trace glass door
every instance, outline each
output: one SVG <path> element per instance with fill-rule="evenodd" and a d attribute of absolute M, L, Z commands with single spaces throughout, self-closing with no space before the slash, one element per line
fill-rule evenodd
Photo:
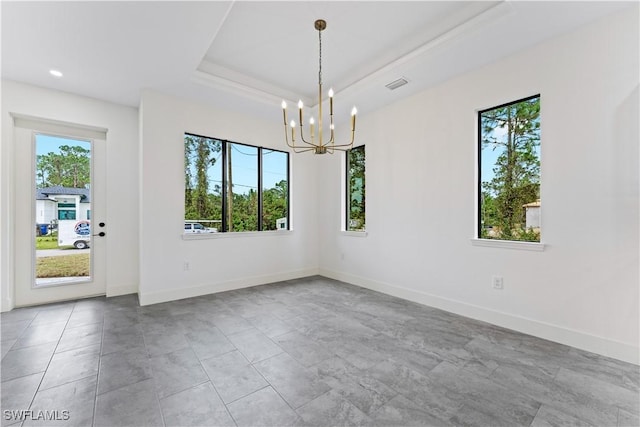
<path fill-rule="evenodd" d="M 91 245 L 92 241 L 91 228 L 91 166 L 92 142 L 89 141 L 36 133 L 35 138 L 35 235 L 35 288 L 91 280 Z"/>
<path fill-rule="evenodd" d="M 31 305 L 104 294 L 106 289 L 105 243 L 106 231 L 104 206 L 105 144 L 105 134 L 75 129 L 28 122 L 22 127 L 15 127 L 16 145 L 16 239 L 15 243 L 16 257 L 16 306 Z M 30 182 L 30 192 L 22 183 Z"/>

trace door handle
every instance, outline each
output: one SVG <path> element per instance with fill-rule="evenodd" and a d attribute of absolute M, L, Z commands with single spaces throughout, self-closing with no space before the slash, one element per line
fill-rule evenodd
<path fill-rule="evenodd" d="M 101 232 L 97 234 L 93 234 L 92 236 L 98 236 L 103 237 L 107 234 L 105 232 Z"/>

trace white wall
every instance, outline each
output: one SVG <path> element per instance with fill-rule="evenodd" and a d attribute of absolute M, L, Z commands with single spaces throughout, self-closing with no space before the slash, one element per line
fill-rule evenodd
<path fill-rule="evenodd" d="M 340 234 L 342 193 L 340 156 L 292 155 L 292 233 L 230 234 L 203 240 L 183 240 L 183 132 L 189 132 L 282 150 L 282 131 L 277 121 L 265 122 L 149 91 L 144 92 L 139 110 L 12 82 L 2 81 L 2 139 L 0 165 L 0 270 L 2 311 L 12 308 L 13 279 L 11 245 L 14 240 L 14 215 L 31 213 L 13 212 L 13 142 L 9 112 L 109 128 L 107 149 L 108 295 L 138 290 L 142 304 L 147 304 L 318 273 L 340 279 L 614 357 L 638 362 L 639 311 L 638 92 L 638 14 L 626 12 L 446 83 L 359 119 L 358 142 L 367 144 L 367 238 L 357 238 Z M 472 246 L 475 227 L 475 111 L 538 93 L 542 96 L 542 229 L 545 252 L 536 252 Z M 504 276 L 505 290 L 493 291 L 490 282 L 492 274 Z M 594 207 L 585 213 L 578 209 L 586 203 Z"/>
<path fill-rule="evenodd" d="M 56 206 L 55 202 L 48 200 L 36 200 L 36 224 L 50 224 L 51 220 L 56 218 Z"/>
<path fill-rule="evenodd" d="M 2 134 L 0 182 L 0 256 L 1 310 L 5 311 L 13 308 L 14 272 L 14 260 L 12 246 L 16 239 L 31 237 L 19 235 L 14 229 L 16 216 L 31 216 L 31 206 L 15 206 L 13 190 L 15 169 L 14 164 L 14 146 L 12 113 L 65 122 L 100 127 L 108 129 L 106 153 L 107 168 L 106 221 L 109 237 L 107 241 L 107 296 L 136 292 L 138 284 L 138 235 L 137 231 L 138 183 L 137 159 L 138 151 L 138 124 L 137 109 L 15 82 L 2 80 Z M 31 191 L 29 183 L 24 183 L 25 191 Z M 22 187 L 23 183 L 17 183 L 17 187 Z"/>
<path fill-rule="evenodd" d="M 219 233 L 207 239 L 183 240 L 184 215 L 184 132 L 191 133 L 253 145 L 283 150 L 285 145 L 279 120 L 270 122 L 220 110 L 151 91 L 144 91 L 142 97 L 140 112 L 141 148 L 139 168 L 140 174 L 140 301 L 143 305 L 316 274 L 318 270 L 317 183 L 315 179 L 318 162 L 311 156 L 291 156 L 291 213 L 293 232 L 237 233 Z M 190 270 L 183 269 L 186 261 Z"/>
<path fill-rule="evenodd" d="M 367 238 L 356 238 L 341 234 L 339 217 L 331 217 L 321 228 L 321 274 L 350 282 L 585 349 L 639 363 L 639 294 L 638 77 L 638 10 L 627 11 L 445 83 L 359 119 L 358 142 L 366 144 L 367 180 Z M 532 95 L 541 93 L 542 239 L 547 248 L 542 252 L 472 246 L 475 228 L 476 111 Z M 322 174 L 333 178 L 321 196 L 325 210 L 340 211 L 341 161 L 335 158 Z M 504 291 L 492 290 L 491 275 L 504 276 Z"/>

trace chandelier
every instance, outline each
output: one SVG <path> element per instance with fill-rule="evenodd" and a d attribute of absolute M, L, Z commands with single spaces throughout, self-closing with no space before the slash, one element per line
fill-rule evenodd
<path fill-rule="evenodd" d="M 285 132 L 285 139 L 288 146 L 296 153 L 312 151 L 316 154 L 324 154 L 328 153 L 333 154 L 335 150 L 346 151 L 353 147 L 355 132 L 355 123 L 357 110 L 354 106 L 351 113 L 351 139 L 349 143 L 343 144 L 335 144 L 334 135 L 333 98 L 334 93 L 332 88 L 328 92 L 329 99 L 330 131 L 330 135 L 328 140 L 324 141 L 323 137 L 322 94 L 322 32 L 326 27 L 326 21 L 320 19 L 315 21 L 314 26 L 318 32 L 319 44 L 318 99 L 318 113 L 317 136 L 314 118 L 309 118 L 309 139 L 305 138 L 304 132 L 303 111 L 304 106 L 301 99 L 298 103 L 298 108 L 300 135 L 301 142 L 296 142 L 296 123 L 293 119 L 288 125 L 287 120 L 287 104 L 283 99 L 282 104 Z M 289 127 L 291 135 L 291 141 L 289 141 Z"/>

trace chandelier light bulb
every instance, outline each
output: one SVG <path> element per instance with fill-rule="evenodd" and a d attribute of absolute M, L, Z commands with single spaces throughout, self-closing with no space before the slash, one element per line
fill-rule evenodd
<path fill-rule="evenodd" d="M 295 128 L 296 124 L 294 120 L 291 120 L 290 125 L 291 128 Z"/>
<path fill-rule="evenodd" d="M 283 99 L 281 106 L 282 104 L 282 108 L 285 109 L 287 108 L 287 105 L 285 101 Z"/>
<path fill-rule="evenodd" d="M 328 93 L 328 95 L 331 99 L 334 95 L 334 92 L 332 88 L 331 88 Z"/>
<path fill-rule="evenodd" d="M 310 126 L 311 125 L 315 124 L 314 118 L 312 116 L 309 121 Z"/>
<path fill-rule="evenodd" d="M 303 108 L 303 103 L 300 99 L 298 103 L 298 108 L 301 109 Z"/>
<path fill-rule="evenodd" d="M 357 114 L 357 110 L 355 106 L 354 106 L 351 112 L 351 115 L 354 116 Z"/>

